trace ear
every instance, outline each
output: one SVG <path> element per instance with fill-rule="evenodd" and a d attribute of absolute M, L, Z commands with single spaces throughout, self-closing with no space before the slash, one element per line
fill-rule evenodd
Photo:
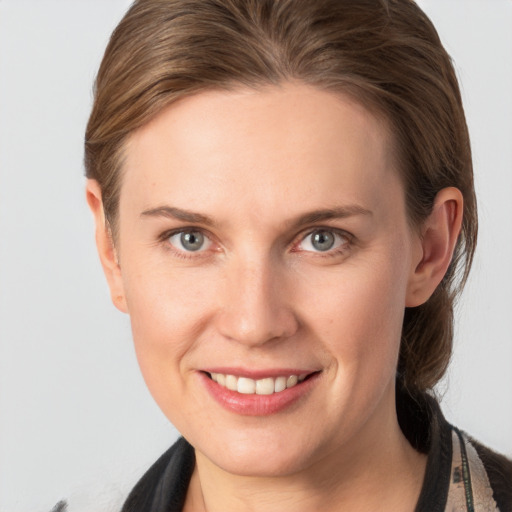
<path fill-rule="evenodd" d="M 110 228 L 105 217 L 101 191 L 99 184 L 96 180 L 88 179 L 86 187 L 86 196 L 87 202 L 93 214 L 95 222 L 95 236 L 97 248 L 102 266 L 110 289 L 111 297 L 113 304 L 121 311 L 127 313 L 127 308 L 121 271 Z"/>
<path fill-rule="evenodd" d="M 436 196 L 431 213 L 422 226 L 419 236 L 418 250 L 414 253 L 413 269 L 409 280 L 406 299 L 406 307 L 412 307 L 419 306 L 427 301 L 433 293 L 443 278 L 451 261 L 455 247 L 461 228 L 463 213 L 463 195 L 457 188 L 449 187 L 441 190 Z"/>

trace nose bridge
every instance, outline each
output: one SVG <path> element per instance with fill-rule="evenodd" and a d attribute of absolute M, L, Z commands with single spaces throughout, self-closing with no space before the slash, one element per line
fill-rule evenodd
<path fill-rule="evenodd" d="M 297 330 L 297 322 L 284 285 L 285 276 L 280 265 L 269 257 L 265 258 L 238 258 L 231 264 L 228 272 L 227 287 L 221 308 L 220 319 L 220 329 L 222 334 L 231 339 L 249 345 L 260 345 L 272 340 L 291 336 Z"/>

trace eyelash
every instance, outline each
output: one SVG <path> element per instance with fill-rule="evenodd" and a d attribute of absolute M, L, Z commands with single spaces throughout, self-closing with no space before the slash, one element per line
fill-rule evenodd
<path fill-rule="evenodd" d="M 318 226 L 310 230 L 295 237 L 296 242 L 292 244 L 291 252 L 315 253 L 315 257 L 327 258 L 338 257 L 350 250 L 354 239 L 353 235 L 343 230 L 328 227 Z M 213 244 L 212 236 L 201 228 L 191 227 L 186 227 L 164 232 L 159 237 L 159 242 L 163 243 L 165 248 L 173 253 L 174 256 L 184 259 L 194 259 L 208 256 L 207 251 L 201 249 L 196 252 L 181 250 L 169 242 L 171 237 L 185 233 L 200 233 Z M 303 251 L 296 248 L 310 236 L 316 233 L 325 231 L 333 234 L 337 237 L 343 238 L 347 240 L 338 247 L 324 251 Z"/>
<path fill-rule="evenodd" d="M 299 240 L 293 246 L 292 252 L 300 252 L 311 253 L 315 255 L 315 257 L 328 258 L 338 257 L 345 254 L 352 246 L 354 239 L 353 235 L 343 230 L 330 227 L 318 226 L 299 236 Z M 340 237 L 346 240 L 337 247 L 323 251 L 302 251 L 296 248 L 312 235 L 321 232 L 327 232 L 332 234 L 336 237 Z"/>
<path fill-rule="evenodd" d="M 208 240 L 212 243 L 212 236 L 200 228 L 192 227 L 186 227 L 164 232 L 159 237 L 159 241 L 163 244 L 165 249 L 173 253 L 174 256 L 186 260 L 195 259 L 208 256 L 206 250 L 198 250 L 198 252 L 181 250 L 177 248 L 170 242 L 170 238 L 176 235 L 187 233 L 200 233 Z"/>

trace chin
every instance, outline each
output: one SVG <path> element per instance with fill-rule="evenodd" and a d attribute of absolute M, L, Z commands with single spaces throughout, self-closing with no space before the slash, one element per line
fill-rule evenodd
<path fill-rule="evenodd" d="M 247 477 L 254 477 L 265 478 L 286 476 L 300 472 L 304 466 L 302 458 L 303 454 L 294 454 L 274 453 L 271 457 L 266 449 L 264 454 L 256 449 L 252 453 L 247 452 L 243 454 L 219 454 L 219 458 L 211 461 L 225 471 L 229 473 Z"/>
<path fill-rule="evenodd" d="M 215 465 L 227 472 L 241 476 L 254 477 L 268 477 L 285 476 L 299 472 L 313 461 L 316 450 L 305 441 L 294 439 L 282 432 L 278 435 L 267 432 L 262 428 L 260 432 L 254 432 L 248 435 L 245 431 L 235 435 L 221 438 L 213 436 L 209 439 L 218 439 L 214 446 L 207 442 L 203 450 L 202 443 L 195 444 L 195 448 L 199 451 Z"/>

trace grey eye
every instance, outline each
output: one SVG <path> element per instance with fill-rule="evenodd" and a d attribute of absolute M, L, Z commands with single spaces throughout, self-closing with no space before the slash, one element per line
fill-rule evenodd
<path fill-rule="evenodd" d="M 196 251 L 202 248 L 204 241 L 204 237 L 201 233 L 197 232 L 185 232 L 180 234 L 180 240 L 181 244 L 185 250 L 192 251 Z"/>
<path fill-rule="evenodd" d="M 342 250 L 350 246 L 350 240 L 347 235 L 344 234 L 335 230 L 323 229 L 318 229 L 312 232 L 311 232 L 303 238 L 299 245 L 299 249 L 302 251 L 313 252 L 326 252 L 338 249 Z"/>
<path fill-rule="evenodd" d="M 320 231 L 316 231 L 311 234 L 311 245 L 317 250 L 322 252 L 330 250 L 334 245 L 336 240 L 333 232 L 327 231 L 322 230 Z"/>
<path fill-rule="evenodd" d="M 169 241 L 173 246 L 182 251 L 189 252 L 195 252 L 206 249 L 210 246 L 210 241 L 204 234 L 199 231 L 184 231 L 173 234 L 169 237 Z"/>

